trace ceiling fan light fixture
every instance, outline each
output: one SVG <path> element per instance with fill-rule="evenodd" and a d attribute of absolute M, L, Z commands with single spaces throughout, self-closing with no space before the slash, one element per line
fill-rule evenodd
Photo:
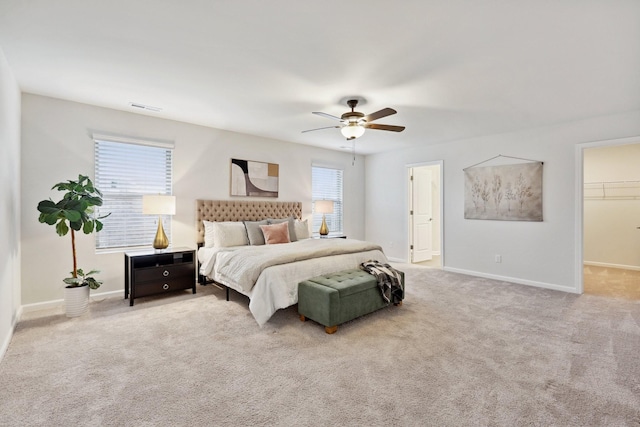
<path fill-rule="evenodd" d="M 386 108 L 367 115 L 355 110 L 359 100 L 354 98 L 349 98 L 346 103 L 352 110 L 341 115 L 340 117 L 321 112 L 313 112 L 313 114 L 319 115 L 334 120 L 339 121 L 341 125 L 330 126 L 302 131 L 304 133 L 319 130 L 333 128 L 340 128 L 341 133 L 348 141 L 352 141 L 362 136 L 365 132 L 365 128 L 370 129 L 397 132 L 401 132 L 406 128 L 403 126 L 389 125 L 373 123 L 374 121 L 397 113 L 397 111 L 391 108 Z"/>
<path fill-rule="evenodd" d="M 340 129 L 343 136 L 348 140 L 355 139 L 362 136 L 365 132 L 365 128 L 361 126 L 356 122 L 350 122 L 348 125 L 344 126 Z"/>

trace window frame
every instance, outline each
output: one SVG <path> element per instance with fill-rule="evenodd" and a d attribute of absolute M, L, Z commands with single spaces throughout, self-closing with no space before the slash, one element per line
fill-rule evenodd
<path fill-rule="evenodd" d="M 312 164 L 311 176 L 312 186 L 312 192 L 311 196 L 312 206 L 312 236 L 318 236 L 323 214 L 315 213 L 315 202 L 319 200 L 330 200 L 334 202 L 334 213 L 330 214 L 325 214 L 326 220 L 329 230 L 329 235 L 344 235 L 344 170 L 342 167 L 320 164 Z M 317 185 L 335 184 L 330 182 L 321 184 L 315 179 L 316 173 L 324 173 L 320 171 L 325 171 L 328 175 L 334 171 L 337 175 L 334 181 L 336 186 L 335 191 L 331 189 L 323 191 L 319 191 Z M 331 179 L 327 176 L 320 178 L 327 179 Z"/>
<path fill-rule="evenodd" d="M 131 250 L 151 248 L 157 228 L 158 216 L 142 214 L 142 195 L 153 194 L 173 195 L 173 175 L 174 143 L 170 142 L 116 136 L 93 134 L 94 146 L 95 175 L 94 184 L 103 193 L 103 207 L 96 207 L 96 214 L 101 215 L 111 212 L 116 214 L 103 219 L 104 227 L 96 236 L 95 243 L 96 253 L 123 252 Z M 146 149 L 153 150 L 146 154 L 153 153 L 155 165 L 164 169 L 164 173 L 146 162 L 127 165 L 128 156 L 124 153 L 128 152 L 131 157 L 140 156 L 145 157 L 145 153 L 134 153 Z M 171 216 L 162 216 L 164 230 L 171 242 L 172 223 Z M 111 229 L 122 230 L 122 234 L 105 237 Z M 108 188 L 105 181 L 115 180 L 116 190 Z M 116 169 L 117 155 L 123 156 Z M 113 206 L 124 206 L 121 213 Z M 145 174 L 145 167 L 147 172 L 152 169 L 153 174 Z M 138 212 L 132 215 L 131 208 Z M 156 177 L 149 181 L 149 176 Z M 127 166 L 124 170 L 123 165 Z"/>

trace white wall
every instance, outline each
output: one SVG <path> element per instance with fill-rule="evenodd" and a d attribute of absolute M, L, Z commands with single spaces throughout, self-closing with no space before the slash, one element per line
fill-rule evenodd
<path fill-rule="evenodd" d="M 640 269 L 640 229 L 640 198 L 632 199 L 607 198 L 601 199 L 584 199 L 584 263 Z M 637 181 L 635 193 L 640 195 L 640 138 L 637 144 L 632 144 L 609 147 L 590 148 L 584 151 L 584 182 Z"/>
<path fill-rule="evenodd" d="M 20 90 L 3 53 L 0 48 L 0 202 L 0 235 L 2 239 L 0 246 L 0 360 L 4 354 L 11 338 L 13 330 L 19 316 L 19 308 L 21 304 L 20 293 L 20 140 Z"/>
<path fill-rule="evenodd" d="M 444 219 L 444 239 L 443 244 L 445 269 L 567 291 L 579 292 L 575 268 L 576 242 L 575 205 L 579 202 L 575 194 L 576 168 L 575 144 L 640 135 L 640 111 L 580 121 L 546 128 L 474 138 L 445 144 L 418 147 L 395 152 L 366 156 L 366 239 L 381 243 L 389 256 L 400 259 L 406 258 L 407 228 L 405 178 L 407 164 L 439 160 L 444 160 Z M 543 222 L 528 222 L 465 220 L 463 212 L 464 168 L 486 160 L 499 154 L 543 161 Z M 495 255 L 502 255 L 502 263 L 495 263 Z"/>
<path fill-rule="evenodd" d="M 353 167 L 350 154 L 230 132 L 29 94 L 22 94 L 22 214 L 22 304 L 31 304 L 61 299 L 63 295 L 63 279 L 72 268 L 70 236 L 58 237 L 53 227 L 38 223 L 36 206 L 41 199 L 58 196 L 50 190 L 53 184 L 75 177 L 80 173 L 94 176 L 94 143 L 90 136 L 94 132 L 174 141 L 174 193 L 177 197 L 177 211 L 172 222 L 172 246 L 195 247 L 195 199 L 230 199 L 230 158 L 237 158 L 276 163 L 280 165 L 279 201 L 302 201 L 304 218 L 311 216 L 311 162 L 344 167 L 345 234 L 355 238 L 364 238 L 364 158 L 359 155 Z M 119 291 L 124 288 L 123 253 L 95 254 L 94 236 L 81 234 L 76 239 L 80 267 L 101 269 L 100 276 L 105 282 L 97 292 Z"/>

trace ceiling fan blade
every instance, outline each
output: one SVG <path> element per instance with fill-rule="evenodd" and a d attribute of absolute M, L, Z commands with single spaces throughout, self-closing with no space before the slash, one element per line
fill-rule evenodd
<path fill-rule="evenodd" d="M 320 115 L 321 116 L 331 119 L 341 121 L 343 120 L 339 117 L 335 116 L 322 112 L 312 112 L 312 114 Z"/>
<path fill-rule="evenodd" d="M 378 111 L 370 114 L 364 117 L 364 118 L 367 122 L 371 122 L 378 119 L 391 115 L 398 113 L 397 112 L 397 111 L 391 108 L 385 108 L 383 109 Z"/>
<path fill-rule="evenodd" d="M 398 132 L 402 132 L 405 128 L 404 126 L 400 126 L 390 125 L 378 124 L 366 123 L 362 125 L 366 128 L 378 130 L 382 130 Z"/>
<path fill-rule="evenodd" d="M 314 131 L 327 129 L 334 128 L 339 128 L 342 126 L 326 126 L 328 127 L 324 127 L 312 129 L 302 131 L 302 133 L 304 133 Z"/>

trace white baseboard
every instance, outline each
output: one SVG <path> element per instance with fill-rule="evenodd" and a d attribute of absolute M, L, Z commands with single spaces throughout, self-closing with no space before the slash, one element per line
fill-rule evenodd
<path fill-rule="evenodd" d="M 96 300 L 99 298 L 113 298 L 117 296 L 122 296 L 120 297 L 124 298 L 124 289 L 122 290 L 112 291 L 97 293 L 91 295 L 91 300 Z"/>
<path fill-rule="evenodd" d="M 442 268 L 446 271 L 479 277 L 497 280 L 519 284 L 537 287 L 571 293 L 579 293 L 576 288 L 565 286 L 516 278 L 483 273 L 479 272 L 447 267 Z"/>
<path fill-rule="evenodd" d="M 392 262 L 402 263 L 406 263 L 410 264 L 410 262 L 408 260 L 401 258 L 388 257 L 388 260 Z M 432 255 L 435 256 L 439 256 L 441 255 L 440 252 L 433 252 Z"/>
<path fill-rule="evenodd" d="M 601 267 L 610 268 L 624 269 L 629 270 L 640 271 L 640 267 L 636 266 L 624 265 L 608 263 L 597 262 L 587 261 L 583 261 L 584 265 Z"/>
<path fill-rule="evenodd" d="M 0 361 L 2 361 L 11 341 L 14 332 L 17 325 L 21 317 L 23 312 L 22 307 L 18 307 L 15 314 L 14 318 L 12 319 L 12 323 L 8 334 L 3 341 L 0 347 Z"/>
<path fill-rule="evenodd" d="M 22 312 L 27 313 L 43 310 L 54 308 L 62 307 L 64 303 L 64 299 L 59 299 L 37 303 L 27 304 L 21 307 Z M 99 293 L 92 293 L 90 296 L 90 300 L 93 301 L 98 299 L 109 298 L 115 297 L 117 295 L 124 296 L 124 290 L 120 290 L 118 291 L 111 291 Z"/>

